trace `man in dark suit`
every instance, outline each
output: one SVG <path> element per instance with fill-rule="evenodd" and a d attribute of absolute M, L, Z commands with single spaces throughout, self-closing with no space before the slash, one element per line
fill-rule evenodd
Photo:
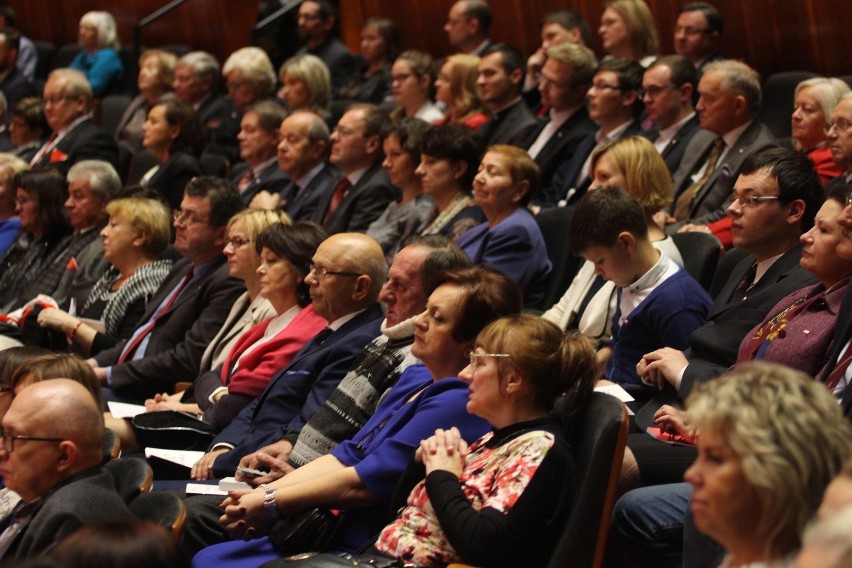
<path fill-rule="evenodd" d="M 483 55 L 479 64 L 477 84 L 481 99 L 490 106 L 492 115 L 479 131 L 487 145 L 496 144 L 509 144 L 521 146 L 529 130 L 535 126 L 537 120 L 520 96 L 520 90 L 524 80 L 525 66 L 523 54 L 515 47 L 504 43 L 491 46 Z"/>
<path fill-rule="evenodd" d="M 297 30 L 299 38 L 305 42 L 304 46 L 298 50 L 296 54 L 308 53 L 316 56 L 323 60 L 331 73 L 332 89 L 335 93 L 343 86 L 347 84 L 357 72 L 357 60 L 342 42 L 332 35 L 336 25 L 338 13 L 334 5 L 327 0 L 305 0 L 298 9 Z"/>
<path fill-rule="evenodd" d="M 540 207 L 554 206 L 560 198 L 560 191 L 553 184 L 554 173 L 560 165 L 572 158 L 579 143 L 588 134 L 595 131 L 596 125 L 589 117 L 585 104 L 586 93 L 594 75 L 597 63 L 593 52 L 586 47 L 572 43 L 563 43 L 547 49 L 547 60 L 541 71 L 538 83 L 542 104 L 550 109 L 548 114 L 530 133 L 524 145 L 539 167 L 541 178 L 540 191 L 531 199 L 534 205 Z"/>
<path fill-rule="evenodd" d="M 349 232 L 364 232 L 374 220 L 378 218 L 390 202 L 400 198 L 399 190 L 393 186 L 381 166 L 382 156 L 382 143 L 380 132 L 388 116 L 376 106 L 367 104 L 352 105 L 344 114 L 330 136 L 331 146 L 329 162 L 340 170 L 341 174 L 328 186 L 318 202 L 312 220 L 322 224 L 332 233 Z"/>
<path fill-rule="evenodd" d="M 85 159 L 94 159 L 109 162 L 118 172 L 118 150 L 115 140 L 105 131 L 93 123 L 91 118 L 92 90 L 85 76 L 77 70 L 65 68 L 54 70 L 49 76 L 43 90 L 44 112 L 47 121 L 54 134 L 37 152 L 30 163 L 35 168 L 55 168 L 65 175 L 73 164 Z"/>
<path fill-rule="evenodd" d="M 835 329 L 835 338 L 833 351 L 823 373 L 819 378 L 824 383 L 834 383 L 833 390 L 840 397 L 844 413 L 848 418 L 852 419 L 852 362 L 852 288 L 846 294 L 844 301 L 838 313 Z M 836 245 L 836 254 L 843 259 L 852 260 L 852 200 L 847 192 L 847 204 L 836 220 L 843 228 L 844 239 Z"/>
<path fill-rule="evenodd" d="M 8 28 L 0 28 L 0 89 L 6 97 L 8 107 L 13 108 L 21 98 L 35 95 L 31 81 L 26 78 L 21 70 L 16 67 L 21 36 L 17 29 Z M 5 124 L 10 123 L 7 115 Z"/>
<path fill-rule="evenodd" d="M 674 49 L 676 54 L 686 57 L 693 64 L 700 77 L 703 73 L 706 64 L 721 58 L 718 48 L 723 30 L 723 17 L 716 7 L 706 2 L 689 2 L 681 7 L 674 30 Z"/>
<path fill-rule="evenodd" d="M 44 554 L 66 536 L 89 523 L 133 518 L 116 490 L 112 476 L 101 467 L 104 428 L 102 414 L 90 392 L 79 383 L 68 379 L 51 379 L 28 386 L 16 395 L 2 421 L 2 452 L 0 456 L 0 470 L 6 487 L 17 493 L 21 499 L 10 515 L 0 522 L 0 560 L 4 565 Z"/>
<path fill-rule="evenodd" d="M 713 62 L 706 68 L 698 87 L 700 97 L 696 108 L 703 131 L 697 132 L 687 147 L 680 166 L 673 176 L 675 198 L 665 222 L 668 226 L 667 231 L 672 234 L 686 224 L 706 225 L 725 217 L 725 205 L 745 159 L 756 151 L 776 145 L 776 140 L 765 126 L 756 120 L 761 101 L 761 88 L 758 74 L 742 62 L 730 60 Z"/>
<path fill-rule="evenodd" d="M 222 324 L 235 300 L 245 290 L 242 282 L 229 276 L 222 251 L 226 240 L 226 230 L 229 219 L 244 207 L 233 185 L 221 178 L 199 177 L 189 183 L 174 223 L 176 231 L 174 247 L 184 258 L 176 263 L 164 282 L 150 301 L 138 327 L 130 339 L 100 353 L 89 361 L 96 365 L 95 372 L 105 385 L 107 398 L 139 402 L 156 394 L 173 390 L 175 377 L 191 377 L 197 375 L 200 360 L 205 348 Z"/>
<path fill-rule="evenodd" d="M 277 159 L 277 148 L 280 138 L 279 128 L 286 114 L 285 110 L 278 104 L 272 101 L 263 101 L 248 107 L 241 120 L 241 127 L 237 137 L 241 159 L 245 161 L 234 167 L 231 178 L 246 205 L 250 204 L 254 196 L 262 190 L 278 194 L 289 182 L 289 178 L 279 169 Z"/>
<path fill-rule="evenodd" d="M 213 55 L 202 51 L 193 51 L 182 56 L 178 61 L 175 68 L 175 76 L 172 84 L 175 96 L 179 99 L 193 106 L 200 118 L 207 128 L 208 135 L 219 127 L 223 121 L 231 115 L 233 108 L 228 99 L 218 94 L 217 86 L 219 81 L 220 67 L 218 62 Z"/>
<path fill-rule="evenodd" d="M 233 475 L 241 458 L 283 438 L 291 421 L 298 420 L 303 424 L 319 409 L 346 373 L 356 355 L 379 334 L 382 311 L 376 301 L 387 269 L 381 247 L 370 236 L 354 233 L 331 235 L 319 246 L 313 258 L 313 268 L 304 281 L 309 284 L 314 310 L 328 321 L 328 327 L 298 352 L 292 362 L 273 377 L 261 396 L 242 410 L 236 419 L 215 438 L 208 452 L 192 467 L 192 478 L 200 479 Z"/>
<path fill-rule="evenodd" d="M 697 75 L 693 65 L 685 57 L 674 55 L 660 57 L 646 69 L 643 77 L 642 94 L 647 116 L 657 131 L 654 144 L 664 160 L 670 172 L 675 172 L 679 166 L 689 142 L 696 132 L 700 130 L 698 119 L 693 106 L 692 100 L 697 84 Z"/>
<path fill-rule="evenodd" d="M 465 53 L 480 56 L 492 45 L 488 37 L 492 18 L 492 14 L 490 6 L 486 0 L 458 0 L 450 8 L 444 30 L 447 34 L 449 45 L 460 53 Z"/>

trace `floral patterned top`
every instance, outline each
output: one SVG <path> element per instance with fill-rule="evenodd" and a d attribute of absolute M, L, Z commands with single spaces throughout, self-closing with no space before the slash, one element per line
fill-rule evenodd
<path fill-rule="evenodd" d="M 471 446 L 461 479 L 446 471 L 434 471 L 413 489 L 399 518 L 383 530 L 376 544 L 379 551 L 419 566 L 463 562 L 486 566 L 515 565 L 545 565 L 557 541 L 571 495 L 573 472 L 571 456 L 560 423 L 549 418 L 516 424 L 487 434 Z"/>

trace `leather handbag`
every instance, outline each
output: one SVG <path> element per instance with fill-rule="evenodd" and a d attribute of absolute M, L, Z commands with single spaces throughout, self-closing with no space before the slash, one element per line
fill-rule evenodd
<path fill-rule="evenodd" d="M 141 447 L 152 447 L 179 450 L 206 451 L 216 434 L 215 429 L 210 425 L 187 413 L 171 410 L 140 414 L 133 418 L 132 424 L 138 442 Z"/>
<path fill-rule="evenodd" d="M 384 568 L 401 568 L 406 566 L 397 559 L 376 554 L 363 553 L 359 554 L 339 553 L 311 553 L 295 555 L 265 563 L 262 568 L 296 567 L 303 568 L 339 568 L 343 567 Z"/>
<path fill-rule="evenodd" d="M 286 517 L 274 523 L 270 529 L 269 536 L 272 543 L 279 553 L 289 555 L 301 553 L 321 551 L 328 545 L 341 522 L 343 515 L 321 507 L 315 507 Z"/>

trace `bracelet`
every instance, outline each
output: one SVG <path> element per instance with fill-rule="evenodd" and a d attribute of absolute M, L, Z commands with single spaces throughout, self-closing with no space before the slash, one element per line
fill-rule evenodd
<path fill-rule="evenodd" d="M 280 515 L 276 506 L 275 495 L 276 490 L 272 488 L 267 484 L 262 484 L 258 486 L 264 490 L 264 494 L 263 507 L 266 509 L 271 521 L 276 521 L 280 519 Z"/>

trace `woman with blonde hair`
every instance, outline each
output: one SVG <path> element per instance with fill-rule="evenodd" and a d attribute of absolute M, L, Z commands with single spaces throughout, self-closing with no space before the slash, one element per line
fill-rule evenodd
<path fill-rule="evenodd" d="M 480 99 L 476 83 L 478 75 L 479 56 L 466 54 L 456 54 L 446 58 L 440 68 L 435 84 L 436 100 L 445 104 L 447 109 L 444 118 L 437 124 L 460 123 L 475 129 L 481 127 L 488 119 L 484 103 Z"/>
<path fill-rule="evenodd" d="M 92 89 L 94 98 L 101 98 L 109 94 L 121 92 L 124 71 L 122 62 L 117 52 L 119 45 L 115 20 L 110 13 L 103 11 L 90 11 L 82 16 L 79 23 L 78 41 L 82 47 L 82 51 L 76 55 L 69 65 L 70 68 L 76 69 L 84 73 Z"/>
<path fill-rule="evenodd" d="M 601 19 L 599 31 L 603 48 L 608 57 L 622 58 L 637 61 L 645 67 L 651 64 L 659 52 L 659 45 L 658 36 L 653 17 L 649 8 L 644 0 L 607 0 Z"/>
<path fill-rule="evenodd" d="M 391 120 L 398 120 L 405 117 L 418 118 L 430 123 L 434 123 L 442 118 L 443 114 L 439 108 L 432 100 L 432 89 L 435 78 L 435 64 L 433 58 L 426 52 L 415 50 L 409 50 L 400 54 L 394 62 L 391 69 L 391 93 L 394 101 L 398 106 L 391 114 Z"/>
<path fill-rule="evenodd" d="M 174 97 L 172 86 L 177 59 L 174 54 L 162 50 L 152 49 L 144 52 L 139 59 L 139 68 L 137 83 L 140 93 L 130 103 L 123 114 L 116 128 L 115 139 L 126 142 L 134 149 L 139 151 L 142 147 L 143 134 L 143 124 L 151 108 L 158 103 Z"/>
<path fill-rule="evenodd" d="M 827 144 L 826 133 L 834 108 L 843 96 L 850 92 L 849 86 L 843 81 L 837 78 L 814 77 L 797 84 L 794 96 L 794 108 L 791 118 L 791 132 L 795 149 L 805 153 L 814 163 L 815 170 L 824 184 L 842 173 L 843 169 L 835 163 Z"/>
<path fill-rule="evenodd" d="M 329 106 L 331 98 L 331 77 L 327 65 L 319 57 L 309 54 L 301 54 L 290 58 L 283 63 L 279 70 L 279 78 L 282 85 L 278 92 L 278 98 L 286 103 L 287 109 L 291 112 L 298 110 L 308 110 L 326 119 L 330 117 Z"/>

